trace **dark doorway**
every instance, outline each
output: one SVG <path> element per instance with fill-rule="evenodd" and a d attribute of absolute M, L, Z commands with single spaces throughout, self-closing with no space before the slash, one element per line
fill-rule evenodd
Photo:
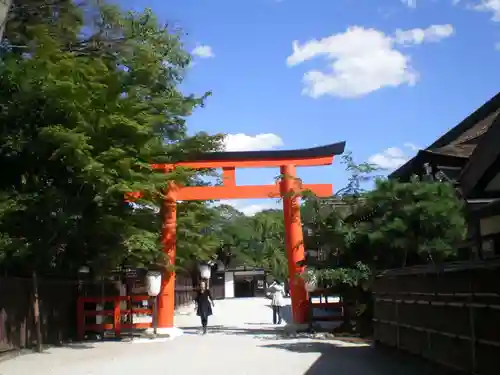
<path fill-rule="evenodd" d="M 217 272 L 212 274 L 211 282 L 210 287 L 213 299 L 224 299 L 225 297 L 225 286 L 224 284 L 225 280 L 224 273 L 222 272 Z"/>
<path fill-rule="evenodd" d="M 255 290 L 253 277 L 251 278 L 238 278 L 236 277 L 234 281 L 234 297 L 237 298 L 254 297 L 255 295 Z"/>

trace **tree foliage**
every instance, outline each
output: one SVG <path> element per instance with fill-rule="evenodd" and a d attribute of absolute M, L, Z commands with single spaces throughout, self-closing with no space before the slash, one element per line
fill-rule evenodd
<path fill-rule="evenodd" d="M 366 163 L 357 166 L 349 152 L 343 160 L 350 175 L 347 186 L 334 197 L 326 202 L 313 196 L 308 198 L 302 208 L 303 212 L 306 244 L 309 248 L 322 250 L 326 254 L 322 262 L 309 263 L 308 270 L 301 276 L 307 280 L 316 282 L 318 286 L 331 289 L 342 296 L 345 309 L 344 321 L 339 330 L 355 331 L 367 334 L 371 328 L 373 301 L 370 286 L 374 276 L 380 270 L 454 259 L 458 252 L 458 246 L 464 238 L 466 230 L 462 201 L 458 197 L 453 185 L 437 182 L 421 182 L 416 178 L 407 183 L 376 177 L 376 167 Z M 364 188 L 370 180 L 375 180 L 375 186 L 371 189 Z"/>
<path fill-rule="evenodd" d="M 282 280 L 286 279 L 288 274 L 288 268 L 285 250 L 284 225 L 283 212 L 280 210 L 266 210 L 258 213 L 253 216 L 246 216 L 229 206 L 218 207 L 216 208 L 223 217 L 223 221 L 218 228 L 218 236 L 224 246 L 230 248 L 233 255 L 232 264 L 241 266 L 245 265 L 251 267 L 261 267 L 270 272 L 270 274 Z"/>
<path fill-rule="evenodd" d="M 132 207 L 124 202 L 124 194 L 134 191 L 144 192 L 138 203 L 148 207 L 157 206 L 168 181 L 190 184 L 197 183 L 197 175 L 185 169 L 168 173 L 151 170 L 151 162 L 172 162 L 199 152 L 219 149 L 221 137 L 201 133 L 191 137 L 187 135 L 186 119 L 196 107 L 201 106 L 206 96 L 184 95 L 178 88 L 191 57 L 183 50 L 181 33 L 161 25 L 149 9 L 141 13 L 125 12 L 114 6 L 106 5 L 79 7 L 71 1 L 54 1 L 42 4 L 38 14 L 23 2 L 14 2 L 2 49 L 3 60 L 0 64 L 0 163 L 2 167 L 2 179 L 0 183 L 0 264 L 4 271 L 27 272 L 35 269 L 44 274 L 74 275 L 77 268 L 86 263 L 96 270 L 109 270 L 124 262 L 142 263 L 161 262 L 159 240 L 160 224 L 156 213 L 149 209 Z M 204 206 L 181 206 L 181 236 L 186 244 L 193 240 Z M 199 208 L 198 214 L 182 212 Z M 32 0 L 29 5 L 34 6 L 39 2 Z"/>
<path fill-rule="evenodd" d="M 466 225 L 464 213 L 464 203 L 458 197 L 454 187 L 450 184 L 441 182 L 423 182 L 415 179 L 407 183 L 402 183 L 392 180 L 377 180 L 376 188 L 365 195 L 365 200 L 356 213 L 357 217 L 353 231 L 356 237 L 353 247 L 358 243 L 367 243 L 371 250 L 370 254 L 356 256 L 369 260 L 376 268 L 403 267 L 409 263 L 414 264 L 429 262 L 439 262 L 452 258 L 457 255 L 458 245 L 464 240 L 466 232 Z"/>
<path fill-rule="evenodd" d="M 215 224 L 218 220 L 219 212 L 204 202 L 194 201 L 190 202 L 184 202 L 178 203 L 177 216 L 177 257 L 176 262 L 179 268 L 188 268 L 193 265 L 193 261 L 206 261 L 215 257 L 217 252 L 220 248 L 221 240 L 215 228 Z"/>
<path fill-rule="evenodd" d="M 308 198 L 302 208 L 304 221 L 306 245 L 311 248 L 321 249 L 326 255 L 324 262 L 316 272 L 317 279 L 327 284 L 350 284 L 352 280 L 363 280 L 377 270 L 451 259 L 457 254 L 458 244 L 463 240 L 466 229 L 462 203 L 451 185 L 438 182 L 421 182 L 417 178 L 407 183 L 384 179 L 376 175 L 378 169 L 369 163 L 355 164 L 351 154 L 347 153 L 342 160 L 350 176 L 347 186 L 339 191 L 336 196 L 326 202 L 315 197 Z M 365 184 L 374 180 L 376 185 L 371 189 L 364 189 Z M 368 272 L 365 278 L 359 278 L 359 271 Z"/>

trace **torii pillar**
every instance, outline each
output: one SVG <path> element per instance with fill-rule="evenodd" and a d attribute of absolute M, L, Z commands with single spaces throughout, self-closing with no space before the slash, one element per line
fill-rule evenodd
<path fill-rule="evenodd" d="M 305 323 L 307 316 L 307 308 L 308 300 L 303 278 L 296 276 L 303 273 L 303 267 L 296 264 L 305 258 L 305 254 L 303 240 L 303 233 L 300 214 L 300 208 L 298 198 L 296 192 L 300 190 L 300 184 L 296 176 L 296 167 L 293 165 L 280 166 L 281 177 L 280 186 L 280 190 L 283 201 L 284 222 L 285 230 L 285 246 L 287 254 L 289 277 L 289 282 L 291 293 L 293 318 L 296 323 Z"/>
<path fill-rule="evenodd" d="M 328 197 L 334 194 L 332 184 L 304 184 L 296 177 L 296 167 L 309 166 L 323 166 L 332 164 L 335 155 L 343 154 L 345 147 L 345 141 L 334 144 L 315 148 L 296 150 L 235 152 L 217 152 L 200 154 L 195 159 L 174 164 L 154 164 L 153 168 L 169 171 L 177 167 L 196 169 L 217 168 L 223 171 L 223 186 L 182 187 L 171 184 L 166 193 L 162 209 L 163 219 L 162 237 L 163 251 L 171 266 L 164 274 L 162 281 L 162 289 L 159 296 L 158 311 L 158 329 L 166 331 L 172 330 L 174 323 L 175 287 L 175 272 L 171 267 L 175 265 L 176 249 L 176 200 L 205 200 L 275 198 L 282 197 L 285 228 L 285 244 L 288 262 L 289 282 L 291 293 L 293 318 L 295 323 L 305 323 L 307 319 L 308 298 L 303 279 L 299 275 L 303 273 L 303 267 L 296 264 L 305 258 L 302 227 L 300 216 L 299 196 L 302 191 L 311 191 L 320 197 Z M 235 172 L 236 168 L 268 168 L 279 167 L 281 176 L 280 182 L 274 185 L 236 186 Z M 139 198 L 140 193 L 129 194 L 128 200 Z"/>

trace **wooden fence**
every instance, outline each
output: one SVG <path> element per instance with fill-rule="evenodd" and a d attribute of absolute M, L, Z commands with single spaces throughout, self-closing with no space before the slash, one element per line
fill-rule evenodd
<path fill-rule="evenodd" d="M 103 293 L 107 296 L 118 296 L 119 292 L 112 282 L 99 283 L 95 282 L 83 284 L 74 280 L 64 281 L 38 280 L 38 295 L 40 318 L 41 342 L 45 345 L 59 345 L 77 339 L 77 298 L 82 295 L 89 296 L 99 296 Z M 35 347 L 37 343 L 37 333 L 34 316 L 34 287 L 33 280 L 28 278 L 0 277 L 0 354 L 12 350 Z M 190 303 L 193 298 L 193 290 L 191 278 L 178 277 L 176 281 L 175 300 L 176 307 Z"/>
<path fill-rule="evenodd" d="M 429 360 L 466 373 L 482 375 L 498 374 L 500 353 L 500 261 L 487 261 L 475 263 L 451 263 L 441 267 L 411 267 L 404 269 L 386 271 L 377 277 L 374 284 L 374 341 L 419 355 Z"/>
<path fill-rule="evenodd" d="M 16 278 L 0 278 L 0 352 L 16 349 L 34 347 L 37 341 L 37 335 L 34 317 L 34 302 L 33 283 L 32 279 Z M 69 340 L 76 335 L 76 327 L 74 323 L 76 314 L 76 298 L 78 294 L 78 286 L 76 282 L 50 281 L 43 280 L 38 283 L 40 319 L 41 334 L 43 343 L 58 344 Z"/>

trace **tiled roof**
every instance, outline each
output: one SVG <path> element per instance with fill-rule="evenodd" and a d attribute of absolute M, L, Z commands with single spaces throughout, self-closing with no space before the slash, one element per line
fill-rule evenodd
<path fill-rule="evenodd" d="M 470 157 L 470 156 L 473 152 L 476 146 L 475 144 L 450 144 L 443 147 L 436 149 L 432 150 L 430 150 L 440 154 L 453 156 L 464 157 Z"/>
<path fill-rule="evenodd" d="M 389 175 L 390 178 L 406 178 L 415 173 L 415 168 L 422 168 L 422 164 L 420 161 L 415 165 L 416 160 L 420 157 L 432 153 L 453 158 L 469 159 L 473 153 L 479 141 L 488 131 L 497 115 L 500 113 L 500 92 L 493 97 L 457 125 L 438 138 L 435 142 L 424 150 L 419 151 L 416 156 L 407 162 Z"/>
<path fill-rule="evenodd" d="M 500 112 L 500 107 L 498 109 L 480 121 L 475 124 L 455 139 L 455 140 L 444 146 L 435 148 L 429 148 L 428 150 L 442 154 L 463 157 L 470 157 L 472 154 L 481 136 L 487 133 L 493 121 Z"/>

